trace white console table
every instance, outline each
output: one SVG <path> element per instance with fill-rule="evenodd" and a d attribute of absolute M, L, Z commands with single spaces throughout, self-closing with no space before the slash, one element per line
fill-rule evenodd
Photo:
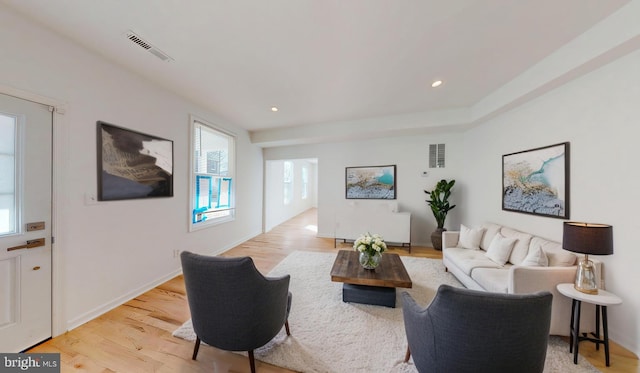
<path fill-rule="evenodd" d="M 335 220 L 334 247 L 335 245 L 335 240 L 355 240 L 361 235 L 368 232 L 372 234 L 380 234 L 387 243 L 397 243 L 403 246 L 408 245 L 410 253 L 411 249 L 411 213 L 407 212 L 355 211 L 348 211 L 350 212 L 337 213 Z"/>

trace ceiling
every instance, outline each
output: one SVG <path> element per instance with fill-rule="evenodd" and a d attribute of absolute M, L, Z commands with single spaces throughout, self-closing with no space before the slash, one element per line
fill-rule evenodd
<path fill-rule="evenodd" d="M 374 118 L 412 115 L 416 113 L 437 113 L 473 106 L 629 2 L 625 0 L 403 0 L 240 0 L 236 1 L 220 0 L 0 0 L 15 10 L 114 62 L 214 112 L 225 120 L 255 133 L 335 123 L 359 123 Z M 129 30 L 171 57 L 170 63 L 163 61 L 126 38 Z M 445 83 L 438 88 L 431 88 L 431 82 L 438 79 Z M 280 110 L 272 113 L 271 106 L 277 106 Z"/>

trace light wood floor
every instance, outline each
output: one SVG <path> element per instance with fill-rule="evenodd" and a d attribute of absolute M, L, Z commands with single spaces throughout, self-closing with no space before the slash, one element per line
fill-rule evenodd
<path fill-rule="evenodd" d="M 218 350 L 209 346 L 201 346 L 197 361 L 190 360 L 194 344 L 171 336 L 172 331 L 190 318 L 182 276 L 178 276 L 154 289 L 75 329 L 33 348 L 30 352 L 56 352 L 61 354 L 62 372 L 241 372 L 250 372 L 247 358 L 237 354 Z M 333 239 L 317 238 L 314 228 L 316 224 L 316 210 L 312 209 L 275 228 L 269 233 L 260 235 L 226 252 L 225 256 L 251 256 L 262 273 L 268 272 L 290 253 L 295 250 L 335 252 Z M 631 353 L 613 342 L 611 348 L 611 368 L 604 367 L 604 351 L 595 351 L 594 344 L 583 342 L 580 346 L 580 352 L 595 366 L 603 372 L 640 372 L 638 359 Z M 441 258 L 441 253 L 430 248 L 413 246 L 411 256 Z M 291 371 L 256 361 L 258 371 L 264 373 L 279 373 Z M 392 248 L 392 252 L 408 256 L 408 249 Z M 338 244 L 339 248 L 351 248 L 348 244 Z M 567 350 L 567 359 L 573 358 Z"/>

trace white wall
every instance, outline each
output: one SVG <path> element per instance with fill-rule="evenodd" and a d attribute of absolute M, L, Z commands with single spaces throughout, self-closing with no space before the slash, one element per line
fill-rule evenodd
<path fill-rule="evenodd" d="M 220 252 L 261 232 L 262 224 L 262 199 L 263 165 L 261 149 L 250 144 L 248 134 L 211 113 L 170 93 L 39 27 L 0 5 L 0 86 L 12 87 L 67 103 L 61 126 L 57 129 L 60 141 L 55 144 L 63 159 L 55 167 L 60 183 L 57 187 L 57 208 L 61 219 L 55 222 L 58 234 L 54 250 L 61 260 L 56 267 L 60 283 L 55 302 L 62 305 L 55 313 L 62 322 L 61 329 L 72 328 L 92 318 L 176 274 L 180 267 L 179 258 L 174 258 L 173 249 L 212 253 Z M 98 120 L 174 140 L 174 198 L 104 202 L 93 205 L 85 204 L 85 195 L 95 195 L 97 190 L 96 151 L 96 124 Z M 234 222 L 188 234 L 188 200 L 189 114 L 196 114 L 238 135 L 236 192 L 237 214 Z M 163 63 L 150 55 L 149 63 Z"/>
<path fill-rule="evenodd" d="M 398 211 L 407 211 L 412 213 L 411 233 L 412 244 L 431 246 L 430 235 L 436 228 L 435 220 L 425 201 L 427 197 L 423 190 L 431 190 L 441 178 L 449 179 L 456 178 L 465 172 L 460 134 L 440 134 L 338 143 L 281 147 L 264 149 L 265 160 L 304 158 L 318 158 L 318 235 L 322 237 L 334 237 L 335 213 L 349 208 L 349 201 L 345 197 L 345 167 L 360 166 L 397 165 L 397 193 Z M 452 198 L 452 202 L 459 205 L 449 213 L 445 226 L 449 228 L 459 227 L 460 221 L 458 216 L 468 202 L 462 198 L 463 192 L 469 186 L 457 181 Z M 428 169 L 428 146 L 433 143 L 446 143 L 446 167 L 441 169 Z M 387 202 L 379 200 L 358 200 L 358 204 L 374 205 Z M 428 171 L 428 177 L 421 177 L 422 171 Z"/>
<path fill-rule="evenodd" d="M 640 134 L 640 52 L 635 52 L 474 129 L 464 135 L 466 172 L 456 176 L 473 187 L 464 190 L 464 199 L 471 202 L 463 210 L 462 220 L 470 224 L 492 221 L 555 240 L 562 241 L 562 220 L 501 211 L 501 155 L 566 141 L 570 141 L 570 220 L 612 224 L 614 234 L 614 255 L 596 257 L 604 263 L 605 282 L 607 290 L 614 292 L 624 300 L 622 305 L 609 307 L 610 338 L 640 355 L 640 291 L 637 285 L 640 281 L 640 273 L 637 268 L 640 261 L 640 252 L 636 235 L 640 230 L 640 199 L 636 192 L 640 184 L 638 138 Z"/>
<path fill-rule="evenodd" d="M 316 184 L 317 164 L 308 160 L 302 159 L 292 159 L 287 161 L 293 162 L 293 192 L 292 199 L 289 204 L 284 204 L 284 164 L 285 160 L 273 160 L 265 162 L 265 190 L 264 194 L 265 208 L 265 232 L 307 210 L 313 207 L 317 207 L 317 195 Z M 308 171 L 308 179 L 307 198 L 302 198 L 302 167 L 306 167 Z"/>
<path fill-rule="evenodd" d="M 610 337 L 640 356 L 640 292 L 637 287 L 640 275 L 636 268 L 640 258 L 634 233 L 640 232 L 640 220 L 635 216 L 640 209 L 640 198 L 635 196 L 635 187 L 640 184 L 640 175 L 635 168 L 640 157 L 637 145 L 640 119 L 640 52 L 635 52 L 522 106 L 462 134 L 447 134 L 342 143 L 281 147 L 264 149 L 264 159 L 302 158 L 314 157 L 319 159 L 318 178 L 319 237 L 333 237 L 334 213 L 348 204 L 344 196 L 344 167 L 355 166 L 396 164 L 399 210 L 412 212 L 412 242 L 418 245 L 430 245 L 429 236 L 435 227 L 435 221 L 425 202 L 424 188 L 429 189 L 441 178 L 458 180 L 451 200 L 459 206 L 450 212 L 446 225 L 450 229 L 456 229 L 461 222 L 472 225 L 487 221 L 492 221 L 561 242 L 563 220 L 501 211 L 502 154 L 570 141 L 570 218 L 574 220 L 612 224 L 614 228 L 614 255 L 597 258 L 603 262 L 606 288 L 624 299 L 623 305 L 609 307 Z M 447 143 L 447 167 L 443 169 L 426 169 L 429 143 Z M 430 171 L 429 177 L 423 179 L 419 174 L 424 170 Z"/>
<path fill-rule="evenodd" d="M 0 4 L 0 84 L 61 100 L 68 104 L 59 133 L 61 139 L 56 145 L 64 158 L 56 167 L 61 184 L 58 191 L 59 232 L 54 249 L 60 253 L 61 294 L 58 299 L 66 326 L 74 327 L 165 279 L 180 269 L 172 253 L 175 248 L 217 253 L 260 232 L 262 207 L 263 157 L 267 160 L 318 158 L 319 236 L 333 237 L 334 213 L 349 203 L 344 197 L 344 167 L 397 164 L 397 200 L 401 211 L 412 211 L 412 243 L 429 246 L 429 236 L 436 223 L 426 204 L 423 189 L 431 189 L 440 178 L 457 179 L 452 201 L 459 206 L 451 212 L 445 226 L 454 230 L 460 223 L 475 224 L 489 220 L 556 240 L 561 240 L 562 220 L 501 211 L 501 155 L 565 141 L 571 141 L 571 219 L 613 224 L 615 252 L 612 256 L 599 257 L 605 264 L 606 288 L 623 298 L 624 304 L 609 308 L 610 336 L 614 340 L 640 355 L 640 295 L 636 285 L 640 275 L 635 268 L 640 258 L 634 234 L 640 231 L 640 220 L 636 218 L 640 200 L 634 194 L 640 178 L 635 166 L 639 158 L 636 142 L 640 120 L 640 52 L 636 52 L 462 134 L 454 133 L 328 144 L 260 149 L 251 145 L 246 132 L 203 109 L 177 97 L 30 23 Z M 85 204 L 84 195 L 96 193 L 96 126 L 97 119 L 174 140 L 175 181 L 174 198 Z M 190 112 L 238 134 L 237 219 L 232 223 L 188 234 L 188 116 Z M 428 144 L 447 143 L 447 168 L 427 170 Z M 419 176 L 424 169 L 430 172 L 427 178 Z M 160 63 L 151 56 L 150 63 Z"/>

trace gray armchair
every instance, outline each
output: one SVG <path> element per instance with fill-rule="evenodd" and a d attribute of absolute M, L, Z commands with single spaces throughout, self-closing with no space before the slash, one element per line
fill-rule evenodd
<path fill-rule="evenodd" d="M 452 287 L 447 285 L 441 285 L 428 308 L 421 308 L 407 292 L 402 293 L 404 321 L 409 346 L 405 361 L 412 355 L 415 366 L 419 372 L 471 372 L 475 373 L 484 372 L 543 372 L 545 362 L 550 324 L 552 295 L 549 291 L 530 294 L 499 294 Z"/>
<path fill-rule="evenodd" d="M 183 250 L 181 257 L 184 279 L 194 330 L 197 337 L 192 358 L 196 359 L 201 341 L 220 349 L 230 351 L 248 351 L 251 371 L 255 373 L 255 363 L 253 350 L 264 345 L 276 336 L 284 325 L 288 336 L 290 332 L 287 320 L 291 305 L 291 294 L 288 290 L 290 279 L 289 275 L 276 278 L 265 277 L 258 271 L 250 257 L 231 258 L 199 255 Z"/>

